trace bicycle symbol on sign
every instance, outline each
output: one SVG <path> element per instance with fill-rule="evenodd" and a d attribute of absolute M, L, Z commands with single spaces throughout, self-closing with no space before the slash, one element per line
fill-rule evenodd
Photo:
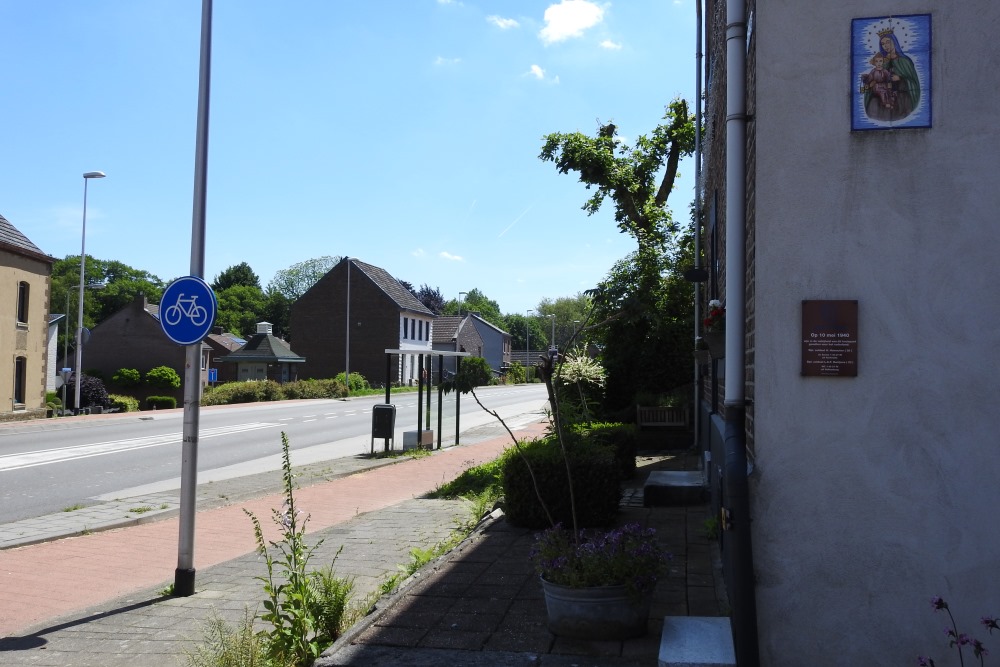
<path fill-rule="evenodd" d="M 172 326 L 177 325 L 181 320 L 182 316 L 186 316 L 194 326 L 198 327 L 203 325 L 207 321 L 208 313 L 205 308 L 196 304 L 197 296 L 192 296 L 187 299 L 183 299 L 184 293 L 178 295 L 176 303 L 168 307 L 164 312 L 163 316 L 166 323 Z"/>

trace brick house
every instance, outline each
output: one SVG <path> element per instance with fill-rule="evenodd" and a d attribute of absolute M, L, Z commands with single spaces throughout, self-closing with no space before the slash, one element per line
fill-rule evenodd
<path fill-rule="evenodd" d="M 208 379 L 212 384 L 219 384 L 238 380 L 237 365 L 221 363 L 220 359 L 238 350 L 246 344 L 247 340 L 236 334 L 224 332 L 222 327 L 215 327 L 203 342 L 210 348 L 207 366 L 209 374 Z"/>
<path fill-rule="evenodd" d="M 45 393 L 49 371 L 49 299 L 53 258 L 45 254 L 10 222 L 0 214 L 0 320 L 0 421 L 46 417 Z"/>
<path fill-rule="evenodd" d="M 717 297 L 726 307 L 726 355 L 705 366 L 697 420 L 702 445 L 712 455 L 708 469 L 714 501 L 726 519 L 720 537 L 740 666 L 913 664 L 917 655 L 945 656 L 950 650 L 929 601 L 936 594 L 950 602 L 960 625 L 995 650 L 975 619 L 997 613 L 996 564 L 1000 559 L 1000 532 L 989 529 L 1000 501 L 999 413 L 985 408 L 998 393 L 994 361 L 1000 340 L 999 237 L 993 230 L 1000 201 L 997 173 L 995 87 L 982 87 L 981 70 L 956 66 L 954 58 L 975 42 L 975 61 L 990 63 L 1000 46 L 986 28 L 1000 24 L 1000 5 L 994 2 L 930 3 L 902 0 L 881 7 L 861 0 L 828 3 L 706 0 L 704 145 L 698 206 L 701 242 L 710 279 L 701 286 L 702 305 Z M 869 108 L 862 73 L 881 48 L 917 73 L 917 84 L 898 83 L 891 94 L 909 98 L 905 109 L 890 95 L 883 106 L 899 110 L 898 122 L 882 120 Z M 833 334 L 845 344 L 824 349 L 819 337 Z M 928 123 L 907 128 L 908 119 L 924 113 Z M 965 94 L 981 93 L 974 105 Z"/>
<path fill-rule="evenodd" d="M 300 372 L 300 379 L 334 377 L 348 367 L 351 373 L 360 373 L 374 386 L 384 384 L 387 374 L 386 349 L 412 350 L 412 354 L 394 355 L 388 362 L 389 382 L 410 385 L 417 375 L 417 355 L 431 353 L 434 316 L 410 291 L 383 269 L 353 258 L 343 258 L 291 306 L 290 328 L 294 333 L 292 343 L 298 353 L 306 359 Z"/>
<path fill-rule="evenodd" d="M 468 314 L 462 317 L 452 316 L 445 316 L 437 317 L 434 321 L 432 341 L 433 350 L 437 351 L 460 352 L 467 352 L 474 356 L 483 357 L 484 342 L 473 322 L 472 314 Z M 456 373 L 457 357 L 445 357 L 442 361 L 444 369 L 447 373 Z M 433 364 L 438 357 L 432 357 Z"/>
<path fill-rule="evenodd" d="M 95 326 L 84 350 L 83 367 L 85 375 L 89 371 L 99 372 L 109 392 L 134 396 L 142 402 L 148 395 L 171 396 L 177 399 L 179 405 L 183 404 L 183 381 L 186 363 L 186 348 L 171 341 L 162 330 L 159 320 L 159 308 L 157 304 L 149 304 L 144 294 L 138 294 L 133 301 Z M 144 374 L 151 369 L 160 366 L 172 367 L 182 379 L 182 386 L 173 390 L 142 385 L 135 387 L 116 387 L 112 379 L 117 370 L 124 368 L 133 368 Z M 207 382 L 207 370 L 212 347 L 202 342 L 201 360 L 203 384 Z"/>
<path fill-rule="evenodd" d="M 281 383 L 297 380 L 299 367 L 305 362 L 304 358 L 294 353 L 286 342 L 273 335 L 271 323 L 263 322 L 257 324 L 257 331 L 244 345 L 224 356 L 218 357 L 217 362 L 240 381 L 259 380 L 271 380 Z"/>

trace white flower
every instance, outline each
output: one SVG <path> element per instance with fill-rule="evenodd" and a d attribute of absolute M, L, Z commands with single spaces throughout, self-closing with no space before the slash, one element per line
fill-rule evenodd
<path fill-rule="evenodd" d="M 716 299 L 713 299 L 708 302 L 708 306 L 710 309 L 713 308 L 721 308 L 722 305 L 720 300 Z"/>

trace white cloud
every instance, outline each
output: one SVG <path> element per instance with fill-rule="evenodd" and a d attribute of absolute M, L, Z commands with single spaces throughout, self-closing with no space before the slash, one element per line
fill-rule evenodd
<path fill-rule="evenodd" d="M 537 79 L 542 80 L 545 78 L 545 70 L 539 66 L 532 64 L 528 73 L 536 77 Z"/>
<path fill-rule="evenodd" d="M 460 256 L 451 254 L 446 251 L 441 251 L 439 254 L 440 257 L 447 260 L 463 262 L 465 260 Z"/>
<path fill-rule="evenodd" d="M 417 257 L 421 257 L 425 256 L 425 252 L 422 248 L 418 248 L 411 252 L 411 256 Z"/>
<path fill-rule="evenodd" d="M 600 47 L 605 49 L 614 50 L 619 50 L 623 47 L 620 43 L 616 43 L 610 40 L 605 40 L 600 43 Z"/>
<path fill-rule="evenodd" d="M 545 44 L 549 44 L 566 40 L 573 37 L 579 37 L 588 29 L 601 22 L 604 15 L 604 9 L 595 3 L 585 0 L 562 0 L 559 4 L 550 5 L 544 12 L 545 27 L 540 31 L 539 36 Z"/>
<path fill-rule="evenodd" d="M 503 30 L 519 27 L 519 22 L 514 19 L 506 18 L 496 15 L 491 15 L 487 17 L 487 21 L 493 24 L 497 27 Z"/>
<path fill-rule="evenodd" d="M 437 56 L 434 61 L 434 66 L 443 66 L 456 65 L 461 62 L 461 58 L 446 58 L 442 56 Z"/>

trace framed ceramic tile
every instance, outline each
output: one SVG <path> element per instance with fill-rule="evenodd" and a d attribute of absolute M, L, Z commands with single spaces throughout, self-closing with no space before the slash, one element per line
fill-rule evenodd
<path fill-rule="evenodd" d="M 931 127 L 932 90 L 931 81 L 931 16 L 927 14 L 875 17 L 853 19 L 851 26 L 851 81 L 852 85 L 851 106 L 852 130 L 869 130 Z"/>

